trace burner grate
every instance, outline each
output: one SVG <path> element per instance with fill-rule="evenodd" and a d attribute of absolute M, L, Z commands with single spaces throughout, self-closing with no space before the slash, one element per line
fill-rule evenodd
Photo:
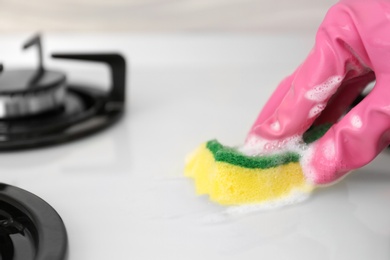
<path fill-rule="evenodd" d="M 38 35 L 27 46 L 37 44 L 40 55 L 38 71 L 28 70 L 4 71 L 0 76 L 0 151 L 6 151 L 33 148 L 67 142 L 90 135 L 112 125 L 121 118 L 125 110 L 126 61 L 120 54 L 114 53 L 68 54 L 52 54 L 53 58 L 77 61 L 98 62 L 107 65 L 111 73 L 111 85 L 108 92 L 95 87 L 67 83 L 65 74 L 44 69 L 41 53 L 42 49 Z M 27 79 L 34 75 L 33 82 Z M 57 95 L 57 90 L 60 90 L 61 95 Z M 2 111 L 7 116 L 1 116 Z M 34 109 L 39 112 L 35 114 Z"/>

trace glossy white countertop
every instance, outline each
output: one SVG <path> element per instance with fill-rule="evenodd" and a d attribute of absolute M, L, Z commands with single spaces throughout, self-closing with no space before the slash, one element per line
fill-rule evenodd
<path fill-rule="evenodd" d="M 310 199 L 300 204 L 273 211 L 229 215 L 224 208 L 195 195 L 193 182 L 183 177 L 184 157 L 201 142 L 217 137 L 226 145 L 237 145 L 242 142 L 252 122 L 277 83 L 300 63 L 309 51 L 313 41 L 314 35 L 127 35 L 123 34 L 97 35 L 50 34 L 45 37 L 46 51 L 99 50 L 118 50 L 127 56 L 129 62 L 128 101 L 125 118 L 112 128 L 88 138 L 60 146 L 27 151 L 0 154 L 0 181 L 32 191 L 51 204 L 61 215 L 67 228 L 69 239 L 69 260 L 138 259 L 213 259 L 243 259 L 304 260 L 341 259 L 345 260 L 390 259 L 390 153 L 381 155 L 369 165 L 355 172 L 334 186 L 317 190 Z M 0 59 L 8 67 L 34 63 L 34 50 L 24 54 L 18 49 L 27 35 L 0 35 Z M 69 80 L 96 83 L 103 87 L 108 82 L 105 67 L 98 66 L 88 67 L 73 63 L 46 60 L 48 65 L 68 70 Z"/>

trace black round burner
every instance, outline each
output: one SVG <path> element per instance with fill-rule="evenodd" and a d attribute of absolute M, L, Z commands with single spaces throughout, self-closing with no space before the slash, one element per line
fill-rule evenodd
<path fill-rule="evenodd" d="M 64 260 L 67 256 L 67 236 L 64 224 L 57 212 L 53 208 L 40 198 L 24 190 L 4 184 L 0 184 L 0 260 Z"/>
<path fill-rule="evenodd" d="M 59 72 L 43 70 L 21 69 L 17 70 L 7 70 L 0 74 L 0 119 L 18 118 L 35 115 L 54 110 L 63 105 L 64 100 L 66 83 L 65 74 Z"/>
<path fill-rule="evenodd" d="M 0 64 L 0 99 L 0 151 L 5 151 L 38 147 L 47 145 L 63 143 L 89 135 L 114 124 L 124 113 L 125 105 L 126 60 L 119 54 L 115 53 L 71 54 L 53 54 L 52 58 L 104 63 L 109 67 L 111 74 L 111 85 L 109 91 L 67 83 L 65 73 L 46 70 L 43 65 L 42 47 L 40 35 L 35 35 L 24 45 L 24 49 L 37 46 L 39 57 L 39 64 L 38 69 L 6 70 L 2 73 L 4 65 Z"/>
<path fill-rule="evenodd" d="M 39 66 L 35 69 L 30 69 L 8 70 L 0 75 L 0 119 L 20 118 L 35 115 L 54 110 L 63 105 L 66 83 L 66 78 L 64 73 L 45 70 L 43 64 L 43 60 L 41 39 L 39 35 L 35 35 L 23 46 L 24 50 L 33 46 L 37 46 L 39 58 Z M 3 65 L 0 63 L 0 72 L 3 72 Z"/>
<path fill-rule="evenodd" d="M 57 71 L 48 71 L 46 70 L 38 71 L 30 69 L 19 69 L 15 70 L 4 71 L 0 76 L 0 95 L 13 95 L 22 94 L 20 95 L 35 94 L 41 91 L 47 91 L 60 85 L 64 83 L 66 79 L 65 74 Z"/>
<path fill-rule="evenodd" d="M 114 53 L 115 54 L 56 54 L 52 56 L 56 58 L 100 62 L 107 64 L 111 70 L 112 80 L 112 85 L 109 92 L 89 87 L 69 84 L 64 92 L 63 101 L 62 105 L 47 111 L 29 116 L 6 118 L 0 119 L 0 151 L 5 151 L 30 148 L 67 142 L 73 140 L 89 135 L 105 128 L 115 123 L 122 115 L 124 111 L 126 62 L 122 56 Z"/>

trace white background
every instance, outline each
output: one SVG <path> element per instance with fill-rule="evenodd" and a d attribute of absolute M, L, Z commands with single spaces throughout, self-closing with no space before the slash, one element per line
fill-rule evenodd
<path fill-rule="evenodd" d="M 36 0 L 32 1 L 20 0 L 0 0 L 0 31 L 12 32 L 19 31 L 106 31 L 157 32 L 257 32 L 314 32 L 320 23 L 329 7 L 338 1 L 334 0 Z"/>

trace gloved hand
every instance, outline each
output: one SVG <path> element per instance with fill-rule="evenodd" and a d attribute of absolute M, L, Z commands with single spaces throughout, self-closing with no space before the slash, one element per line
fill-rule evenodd
<path fill-rule="evenodd" d="M 329 10 L 317 33 L 315 46 L 306 59 L 297 69 L 294 73 L 281 82 L 257 118 L 247 138 L 247 143 L 255 139 L 270 140 L 282 140 L 294 136 L 301 135 L 313 124 L 334 123 L 331 129 L 310 148 L 312 152 L 307 154 L 308 166 L 303 168 L 305 175 L 316 184 L 325 184 L 335 181 L 350 171 L 368 163 L 376 157 L 390 142 L 390 0 L 342 0 Z M 376 79 L 375 86 L 366 98 L 340 119 L 342 115 L 368 83 Z"/>

